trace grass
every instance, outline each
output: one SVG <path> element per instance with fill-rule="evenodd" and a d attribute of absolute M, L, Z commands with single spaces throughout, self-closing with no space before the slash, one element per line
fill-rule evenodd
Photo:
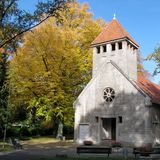
<path fill-rule="evenodd" d="M 59 146 L 72 146 L 74 145 L 73 140 L 69 140 L 63 141 L 58 140 L 52 136 L 43 136 L 41 137 L 23 137 L 20 141 L 20 142 L 23 146 L 23 147 L 27 149 L 30 148 L 53 148 Z M 7 143 L 3 143 L 1 139 L 0 142 L 0 152 L 9 151 L 14 150 L 13 146 L 11 144 Z M 5 146 L 3 149 L 3 145 Z"/>
<path fill-rule="evenodd" d="M 32 143 L 37 143 L 50 142 L 57 142 L 58 140 L 56 138 L 48 136 L 43 136 L 45 137 L 30 137 L 28 141 L 27 139 L 27 142 Z"/>
<path fill-rule="evenodd" d="M 22 143 L 24 146 L 24 148 L 45 148 L 43 149 L 48 148 L 53 148 L 62 146 L 64 147 L 68 147 L 76 145 L 73 142 L 73 140 L 69 140 L 63 141 L 57 140 L 56 138 L 49 136 L 47 137 L 35 137 L 29 138 L 29 140 L 22 141 Z"/>
<path fill-rule="evenodd" d="M 50 142 L 55 143 L 61 141 L 52 136 L 42 136 L 40 137 L 31 137 L 21 138 L 22 141 L 30 143 L 49 143 Z M 73 139 L 69 139 L 71 140 L 65 140 L 65 142 L 73 142 Z"/>
<path fill-rule="evenodd" d="M 27 139 L 22 141 L 21 139 L 21 144 L 24 145 L 24 144 L 27 145 L 31 145 L 35 146 L 39 144 L 44 144 L 48 145 L 46 144 L 50 145 L 48 144 L 52 143 L 54 144 L 59 141 L 52 137 L 47 136 L 49 137 L 28 137 L 24 139 Z M 11 144 L 2 142 L 2 139 L 0 142 L 0 152 L 4 152 L 14 150 L 13 146 Z"/>
<path fill-rule="evenodd" d="M 0 142 L 0 152 L 10 151 L 13 150 L 13 146 L 8 143 Z"/>

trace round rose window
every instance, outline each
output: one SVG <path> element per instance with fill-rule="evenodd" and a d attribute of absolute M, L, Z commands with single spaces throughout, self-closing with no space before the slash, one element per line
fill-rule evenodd
<path fill-rule="evenodd" d="M 103 98 L 104 98 L 106 102 L 112 102 L 114 100 L 115 96 L 115 92 L 112 88 L 108 87 L 104 89 L 104 93 Z"/>

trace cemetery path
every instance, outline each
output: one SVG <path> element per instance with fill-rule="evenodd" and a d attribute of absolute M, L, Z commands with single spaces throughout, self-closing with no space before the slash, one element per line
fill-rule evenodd
<path fill-rule="evenodd" d="M 21 150 L 15 150 L 8 152 L 0 152 L 0 160 L 28 160 L 41 159 L 45 157 L 54 157 L 57 155 L 77 156 L 76 155 L 76 145 L 72 142 L 74 141 L 64 141 L 66 142 L 60 141 L 44 141 L 40 142 L 36 141 L 30 143 L 29 141 L 26 141 L 22 143 L 23 145 L 23 149 Z"/>
<path fill-rule="evenodd" d="M 60 157 L 75 157 L 79 156 L 76 152 L 76 146 L 73 142 L 62 142 L 58 141 L 56 142 L 42 142 L 28 143 L 23 143 L 23 148 L 25 149 L 19 150 L 14 150 L 10 152 L 0 152 L 0 160 L 43 160 L 46 158 L 51 158 L 56 156 L 56 155 Z M 116 150 L 109 156 L 114 157 L 121 157 L 123 156 L 122 151 L 118 152 Z M 129 157 L 133 157 L 132 150 L 130 150 L 128 155 Z M 89 156 L 94 157 L 92 156 L 96 157 L 101 155 L 94 155 L 92 154 Z M 105 154 L 104 156 L 106 156 Z M 82 156 L 83 158 L 83 155 Z"/>
<path fill-rule="evenodd" d="M 74 147 L 68 147 L 64 146 L 66 147 L 60 146 L 62 147 L 48 148 L 35 148 L 19 150 L 16 150 L 12 152 L 4 153 L 0 154 L 0 160 L 30 160 L 39 159 L 37 158 L 41 159 L 45 157 L 45 158 L 47 157 L 49 158 L 57 156 L 55 155 L 62 156 L 74 156 L 72 157 L 76 156 L 76 148 Z"/>

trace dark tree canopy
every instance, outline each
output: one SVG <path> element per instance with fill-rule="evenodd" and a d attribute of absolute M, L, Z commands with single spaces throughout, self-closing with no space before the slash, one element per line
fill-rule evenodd
<path fill-rule="evenodd" d="M 66 8 L 65 3 L 68 1 L 64 0 L 46 0 L 46 2 L 40 2 L 37 4 L 37 8 L 33 14 L 30 13 L 26 11 L 22 10 L 18 8 L 18 0 L 1 0 L 0 3 L 0 48 L 8 47 L 7 48 L 11 53 L 14 49 L 15 50 L 21 39 L 20 38 L 23 33 L 35 27 L 40 24 L 47 19 L 52 16 L 59 18 L 59 11 L 64 9 Z"/>

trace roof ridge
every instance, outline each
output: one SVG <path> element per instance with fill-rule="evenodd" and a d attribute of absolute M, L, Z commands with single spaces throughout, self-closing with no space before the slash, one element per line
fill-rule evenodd
<path fill-rule="evenodd" d="M 106 26 L 102 31 L 94 40 L 91 44 L 92 45 L 98 44 L 111 41 L 120 39 L 125 38 L 127 38 L 129 40 L 138 48 L 138 46 L 139 46 L 129 34 L 123 27 L 119 22 L 117 19 L 114 19 L 108 23 L 107 24 Z"/>
<path fill-rule="evenodd" d="M 117 21 L 119 20 L 115 19 L 117 24 L 117 26 L 118 24 L 123 35 L 124 35 L 128 32 L 123 28 L 122 29 L 122 25 Z M 125 30 L 125 34 L 124 32 Z"/>

